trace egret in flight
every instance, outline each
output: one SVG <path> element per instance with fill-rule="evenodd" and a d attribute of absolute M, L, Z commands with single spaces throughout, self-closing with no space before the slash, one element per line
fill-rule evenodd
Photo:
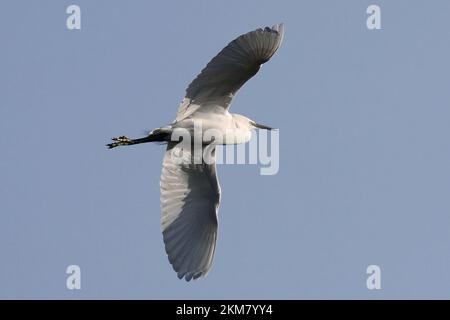
<path fill-rule="evenodd" d="M 163 238 L 168 258 L 179 278 L 188 281 L 205 276 L 211 268 L 215 250 L 218 228 L 218 211 L 221 192 L 217 177 L 214 150 L 215 144 L 244 143 L 250 141 L 252 129 L 271 129 L 244 116 L 228 112 L 233 98 L 242 85 L 259 71 L 261 65 L 268 61 L 281 45 L 283 38 L 283 24 L 278 24 L 273 26 L 255 30 L 240 36 L 231 42 L 214 57 L 188 87 L 185 96 L 180 105 L 175 120 L 170 124 L 153 130 L 145 138 L 131 139 L 125 136 L 113 138 L 113 142 L 107 145 L 110 148 L 132 145 L 149 142 L 166 142 L 167 147 L 163 162 L 160 183 L 162 217 L 161 218 Z M 194 152 L 179 146 L 180 139 L 174 139 L 183 130 L 193 134 L 195 125 L 200 122 L 203 130 L 214 129 L 214 136 L 201 138 L 201 151 L 209 147 L 211 151 L 209 160 L 194 161 Z M 182 161 L 176 161 L 175 154 L 181 155 Z"/>

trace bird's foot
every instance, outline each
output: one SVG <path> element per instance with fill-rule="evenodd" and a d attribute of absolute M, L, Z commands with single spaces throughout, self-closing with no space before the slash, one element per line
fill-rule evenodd
<path fill-rule="evenodd" d="M 113 138 L 111 139 L 116 142 L 111 143 L 106 145 L 109 149 L 114 148 L 119 146 L 123 146 L 130 145 L 132 144 L 132 140 L 129 138 L 125 136 L 122 136 Z"/>

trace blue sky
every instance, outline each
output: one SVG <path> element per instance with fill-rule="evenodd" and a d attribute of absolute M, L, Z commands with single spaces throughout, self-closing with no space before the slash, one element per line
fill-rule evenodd
<path fill-rule="evenodd" d="M 282 1 L 46 1 L 4 1 L 0 13 L 0 93 L 0 298 L 137 298 L 141 299 L 254 298 L 278 299 L 327 298 L 450 298 L 450 203 L 449 92 L 450 51 L 448 19 L 449 1 Z M 104 148 L 109 138 L 123 134 L 135 136 L 172 121 L 188 84 L 215 54 L 237 36 L 247 31 L 284 21 L 286 34 L 282 48 L 238 94 L 230 110 L 280 129 L 280 170 L 276 176 L 261 176 L 256 165 L 220 165 L 218 169 L 222 190 L 219 237 L 213 269 L 205 279 L 192 283 L 178 280 L 165 255 L 160 228 L 159 179 L 164 146 L 144 145 L 114 150 Z M 66 28 L 66 9 L 72 3 L 82 7 L 82 29 L 71 31 Z M 78 264 L 82 271 L 82 290 L 66 290 L 66 266 Z M 381 7 L 382 30 L 369 31 L 366 26 L 366 7 L 374 3 Z M 366 268 L 373 263 L 381 267 L 382 290 L 366 289 Z"/>

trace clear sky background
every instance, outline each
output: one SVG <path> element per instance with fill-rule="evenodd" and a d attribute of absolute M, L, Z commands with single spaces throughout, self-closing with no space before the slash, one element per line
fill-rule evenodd
<path fill-rule="evenodd" d="M 449 88 L 450 54 L 449 1 L 235 1 L 54 1 L 1 1 L 0 18 L 0 298 L 184 298 L 288 298 L 450 298 L 450 92 Z M 283 46 L 259 74 L 244 86 L 235 100 L 231 110 L 280 129 L 280 170 L 276 176 L 261 176 L 257 165 L 220 165 L 218 169 L 223 193 L 220 211 L 220 231 L 213 269 L 206 278 L 189 284 L 177 278 L 166 257 L 160 229 L 159 178 L 164 147 L 150 144 L 114 150 L 104 148 L 110 137 L 125 134 L 133 137 L 172 121 L 188 84 L 214 55 L 230 41 L 244 32 L 284 21 L 286 33 Z M 66 28 L 66 7 L 72 3 L 82 7 L 82 30 L 73 32 Z M 77 263 L 82 269 L 82 290 L 66 290 L 66 266 Z M 366 8 L 371 4 L 381 5 L 382 30 L 369 31 L 366 26 Z M 366 268 L 373 263 L 381 267 L 382 290 L 366 289 Z"/>

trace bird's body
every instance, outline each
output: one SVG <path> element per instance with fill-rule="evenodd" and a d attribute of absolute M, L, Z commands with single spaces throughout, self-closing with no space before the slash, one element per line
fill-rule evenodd
<path fill-rule="evenodd" d="M 252 120 L 240 115 L 231 113 L 226 110 L 221 110 L 220 112 L 214 113 L 196 112 L 194 115 L 172 124 L 164 127 L 176 136 L 178 136 L 188 131 L 193 138 L 197 133 L 202 133 L 201 139 L 204 144 L 209 144 L 213 140 L 218 144 L 235 144 L 248 142 L 251 137 L 251 129 L 247 124 Z M 208 133 L 215 134 L 213 138 Z"/>
<path fill-rule="evenodd" d="M 155 141 L 167 142 L 167 149 L 164 157 L 160 185 L 161 189 L 162 227 L 164 241 L 169 260 L 179 277 L 189 281 L 206 275 L 211 267 L 216 244 L 218 225 L 218 211 L 221 192 L 216 173 L 215 154 L 215 145 L 244 143 L 250 141 L 252 129 L 272 129 L 269 127 L 258 124 L 244 116 L 229 112 L 229 107 L 234 96 L 241 86 L 258 72 L 260 65 L 268 61 L 280 46 L 283 38 L 283 25 L 279 24 L 270 28 L 258 29 L 238 37 L 213 58 L 186 90 L 186 95 L 179 107 L 176 119 L 173 123 L 154 130 L 146 137 L 132 140 L 126 137 L 113 138 L 114 142 L 108 145 L 109 148 Z M 195 149 L 196 145 L 200 150 L 200 159 Z"/>

